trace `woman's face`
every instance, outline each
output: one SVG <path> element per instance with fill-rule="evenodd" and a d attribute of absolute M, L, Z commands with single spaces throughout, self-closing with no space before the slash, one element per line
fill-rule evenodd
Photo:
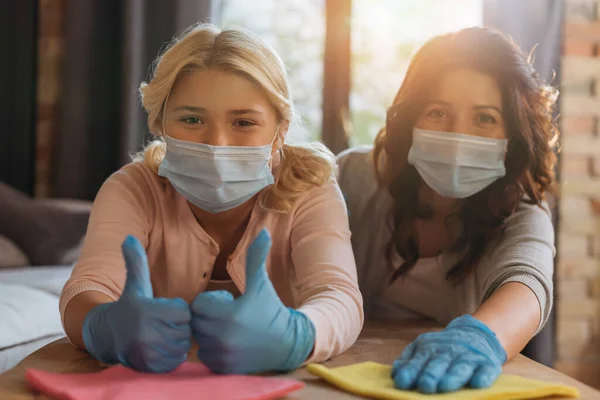
<path fill-rule="evenodd" d="M 165 129 L 168 136 L 181 140 L 217 146 L 261 146 L 273 142 L 278 126 L 276 111 L 269 101 L 266 95 L 247 79 L 236 74 L 215 70 L 204 70 L 181 75 L 174 87 L 168 100 L 165 118 Z"/>
<path fill-rule="evenodd" d="M 459 133 L 488 138 L 499 139 L 507 138 L 502 106 L 502 96 L 497 82 L 492 77 L 470 69 L 457 69 L 448 72 L 432 90 L 430 98 L 415 125 L 418 128 L 428 130 Z"/>

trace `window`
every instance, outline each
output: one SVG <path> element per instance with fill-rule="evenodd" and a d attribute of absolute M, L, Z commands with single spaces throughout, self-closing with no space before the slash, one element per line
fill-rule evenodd
<path fill-rule="evenodd" d="M 349 95 L 351 127 L 350 145 L 372 143 L 375 136 L 385 123 L 385 113 L 402 81 L 412 55 L 422 44 L 433 36 L 471 26 L 481 25 L 483 17 L 483 0 L 351 0 L 351 86 Z M 326 29 L 325 0 L 222 0 L 222 26 L 242 26 L 259 35 L 279 53 L 287 69 L 296 108 L 300 118 L 300 127 L 291 131 L 311 140 L 321 139 L 323 113 L 322 108 L 325 35 Z M 342 96 L 347 96 L 347 87 L 342 92 Z"/>
<path fill-rule="evenodd" d="M 350 105 L 352 126 L 351 145 L 372 143 L 376 134 L 385 125 L 385 114 L 402 82 L 412 54 L 417 50 L 429 39 L 434 36 L 472 26 L 482 25 L 483 13 L 483 0 L 352 0 L 352 63 Z"/>
<path fill-rule="evenodd" d="M 325 0 L 223 0 L 222 9 L 222 27 L 239 26 L 250 30 L 260 36 L 276 50 L 286 67 L 297 113 L 299 117 L 299 127 L 292 127 L 290 132 L 298 137 L 313 140 L 319 139 L 321 135 L 323 75 L 323 57 L 325 33 Z"/>

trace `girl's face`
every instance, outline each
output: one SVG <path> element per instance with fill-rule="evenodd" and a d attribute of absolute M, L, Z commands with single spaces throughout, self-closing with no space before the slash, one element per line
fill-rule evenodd
<path fill-rule="evenodd" d="M 418 128 L 428 130 L 459 133 L 495 139 L 503 139 L 507 138 L 505 123 L 503 116 L 501 92 L 497 82 L 492 77 L 470 69 L 457 69 L 448 72 L 433 89 L 431 95 L 415 125 Z"/>
<path fill-rule="evenodd" d="M 165 115 L 165 130 L 167 135 L 176 139 L 216 146 L 262 146 L 273 142 L 278 129 L 277 113 L 265 94 L 250 81 L 239 75 L 218 70 L 210 70 L 197 71 L 181 75 L 174 86 L 169 98 Z"/>

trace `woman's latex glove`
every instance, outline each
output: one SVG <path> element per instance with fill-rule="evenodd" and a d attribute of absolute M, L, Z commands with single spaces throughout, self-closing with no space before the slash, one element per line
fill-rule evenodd
<path fill-rule="evenodd" d="M 456 391 L 467 385 L 473 388 L 483 388 L 491 386 L 502 372 L 502 365 L 506 362 L 507 356 L 505 351 L 494 333 L 486 325 L 469 315 L 463 315 L 450 322 L 444 330 L 437 332 L 431 332 L 422 334 L 404 350 L 400 357 L 393 363 L 392 377 L 397 389 L 408 390 L 415 388 L 424 393 L 439 393 Z"/>
<path fill-rule="evenodd" d="M 174 370 L 184 361 L 191 346 L 191 313 L 189 305 L 182 299 L 154 298 L 146 253 L 140 242 L 132 236 L 128 236 L 121 247 L 126 264 L 127 275 L 124 289 L 118 301 L 102 304 L 93 308 L 85 317 L 82 330 L 84 343 L 88 352 L 95 358 L 107 364 L 119 364 L 144 372 L 166 372 Z"/>
<path fill-rule="evenodd" d="M 244 294 L 236 299 L 227 291 L 213 291 L 200 293 L 192 303 L 192 326 L 195 341 L 199 344 L 198 358 L 214 372 L 243 374 L 267 371 L 289 371 L 301 366 L 313 350 L 315 339 L 315 328 L 307 316 L 300 312 L 284 306 L 269 279 L 266 269 L 266 259 L 271 246 L 271 237 L 264 228 L 248 248 L 246 260 L 246 286 Z"/>

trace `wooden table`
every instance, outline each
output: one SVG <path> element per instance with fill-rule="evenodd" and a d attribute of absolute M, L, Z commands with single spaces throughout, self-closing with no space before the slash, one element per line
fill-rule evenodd
<path fill-rule="evenodd" d="M 54 372 L 96 372 L 103 368 L 99 363 L 84 352 L 76 349 L 63 338 L 46 346 L 32 354 L 13 369 L 0 375 L 0 400 L 18 400 L 47 399 L 47 397 L 33 394 L 28 388 L 23 374 L 27 368 L 36 368 Z M 339 366 L 366 361 L 374 361 L 391 364 L 405 346 L 419 334 L 428 331 L 438 329 L 434 324 L 421 322 L 400 322 L 398 323 L 375 323 L 367 324 L 355 345 L 345 353 L 325 364 L 330 367 Z M 530 378 L 567 384 L 576 387 L 580 390 L 582 399 L 600 399 L 600 392 L 550 368 L 537 363 L 520 355 L 505 365 L 504 371 L 509 374 L 519 375 Z M 339 391 L 306 372 L 304 368 L 286 376 L 306 382 L 305 388 L 288 396 L 287 399 L 327 399 L 336 400 L 360 398 Z M 191 353 L 190 360 L 196 360 L 195 352 Z"/>

